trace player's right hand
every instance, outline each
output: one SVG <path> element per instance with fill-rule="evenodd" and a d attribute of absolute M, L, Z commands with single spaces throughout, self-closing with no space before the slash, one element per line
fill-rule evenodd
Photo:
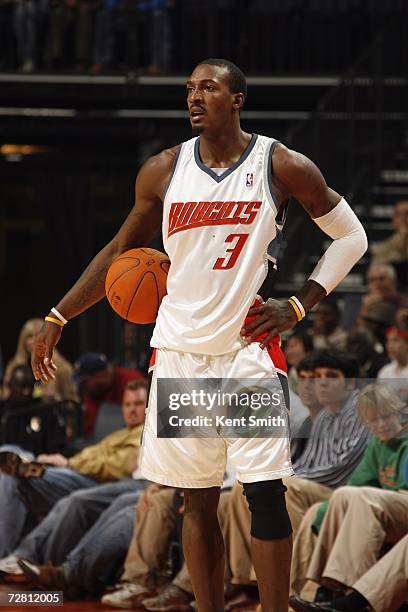
<path fill-rule="evenodd" d="M 31 355 L 31 364 L 34 376 L 37 381 L 39 380 L 45 384 L 54 379 L 57 368 L 52 360 L 53 350 L 61 336 L 62 327 L 50 322 L 45 321 L 40 331 L 35 339 Z"/>

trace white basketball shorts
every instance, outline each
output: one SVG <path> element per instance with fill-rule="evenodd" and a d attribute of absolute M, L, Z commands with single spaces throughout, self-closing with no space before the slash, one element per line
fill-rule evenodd
<path fill-rule="evenodd" d="M 222 485 L 226 465 L 227 455 L 234 466 L 239 481 L 246 483 L 283 478 L 293 473 L 290 456 L 290 443 L 287 437 L 271 438 L 157 438 L 157 380 L 161 378 L 212 378 L 261 379 L 270 378 L 276 371 L 268 351 L 255 342 L 234 352 L 216 356 L 194 354 L 164 349 L 157 349 L 145 422 L 140 459 L 140 469 L 144 477 L 151 481 L 179 488 L 206 488 Z"/>

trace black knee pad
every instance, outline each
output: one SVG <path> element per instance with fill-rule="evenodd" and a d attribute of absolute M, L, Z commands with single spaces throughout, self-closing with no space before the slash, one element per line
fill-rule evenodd
<path fill-rule="evenodd" d="M 266 540 L 271 540 L 284 538 L 289 536 L 292 532 L 292 528 L 289 516 L 286 508 L 285 495 L 286 488 L 283 484 L 281 479 L 243 484 L 245 495 L 252 515 L 251 526 L 251 535 L 257 539 Z"/>

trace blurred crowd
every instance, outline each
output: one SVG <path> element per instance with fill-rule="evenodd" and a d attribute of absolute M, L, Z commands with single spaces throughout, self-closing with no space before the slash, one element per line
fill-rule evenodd
<path fill-rule="evenodd" d="M 95 351 L 81 355 L 73 365 L 56 350 L 54 357 L 58 369 L 56 379 L 46 386 L 34 381 L 29 364 L 33 339 L 43 321 L 31 318 L 22 326 L 15 353 L 4 369 L 3 398 L 0 408 L 0 582 L 64 591 L 68 598 L 99 597 L 104 605 L 121 608 L 142 606 L 146 610 L 194 610 L 194 595 L 182 552 L 183 494 L 180 490 L 147 482 L 139 472 L 139 454 L 147 397 L 147 380 L 129 351 L 130 330 L 126 331 L 127 364 L 120 364 Z M 330 295 L 282 341 L 289 370 L 291 449 L 294 476 L 285 479 L 287 505 L 293 528 L 294 545 L 291 575 L 291 604 L 294 610 L 328 610 L 392 612 L 406 610 L 408 595 L 408 298 L 401 267 L 407 264 L 408 202 L 400 201 L 394 206 L 394 234 L 376 246 L 366 274 L 367 288 L 351 327 L 343 327 L 342 301 Z M 257 609 L 258 595 L 250 553 L 250 514 L 245 497 L 228 462 L 218 511 L 226 548 L 225 610 Z M 72 405 L 79 406 L 75 423 L 71 420 L 59 447 L 53 434 L 44 447 L 30 447 L 30 440 L 46 411 L 61 407 L 60 418 L 65 417 Z"/>
<path fill-rule="evenodd" d="M 19 70 L 28 73 L 35 71 L 101 74 L 101 72 L 163 74 L 170 72 L 185 73 L 205 57 L 228 57 L 250 73 L 308 74 L 343 73 L 358 57 L 376 33 L 392 18 L 398 20 L 403 35 L 408 13 L 405 0 L 389 0 L 385 3 L 374 0 L 298 0 L 225 0 L 189 0 L 0 0 L 0 69 L 7 71 Z M 405 74 L 404 55 L 397 40 L 388 69 Z"/>
<path fill-rule="evenodd" d="M 16 68 L 25 73 L 37 71 L 61 71 L 97 74 L 103 71 L 119 70 L 132 71 L 142 70 L 150 74 L 168 72 L 170 65 L 172 39 L 171 12 L 173 4 L 172 0 L 0 0 L 0 39 L 4 40 L 0 61 L 6 70 Z"/>

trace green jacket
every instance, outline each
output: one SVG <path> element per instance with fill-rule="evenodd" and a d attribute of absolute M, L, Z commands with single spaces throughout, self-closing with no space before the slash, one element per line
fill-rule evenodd
<path fill-rule="evenodd" d="M 352 474 L 347 484 L 349 486 L 367 486 L 380 488 L 395 491 L 402 489 L 408 489 L 408 484 L 405 480 L 404 475 L 404 465 L 405 461 L 408 456 L 408 429 L 406 426 L 398 437 L 384 443 L 375 437 L 371 439 L 365 451 L 361 461 Z M 318 533 L 330 500 L 321 503 L 316 513 L 316 516 L 312 526 L 313 532 Z"/>

